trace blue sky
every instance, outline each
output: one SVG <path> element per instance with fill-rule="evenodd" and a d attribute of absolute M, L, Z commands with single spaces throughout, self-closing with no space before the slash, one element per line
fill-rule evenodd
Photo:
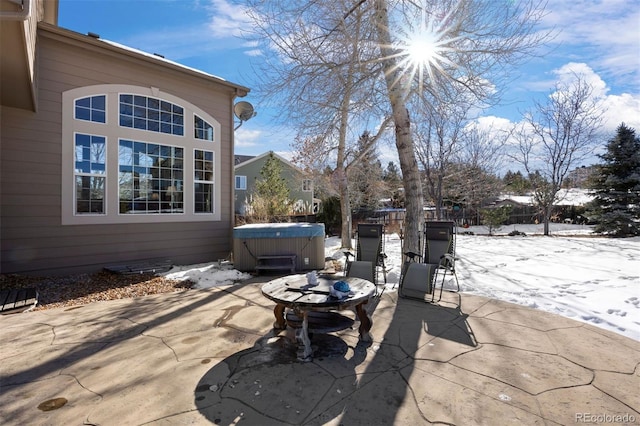
<path fill-rule="evenodd" d="M 540 30 L 554 28 L 559 32 L 552 42 L 540 48 L 539 55 L 513 71 L 518 80 L 506 89 L 504 103 L 483 113 L 483 120 L 503 126 L 520 121 L 523 111 L 530 107 L 533 99 L 544 100 L 556 83 L 572 71 L 581 72 L 604 98 L 606 138 L 614 136 L 616 127 L 623 121 L 640 133 L 640 6 L 638 0 L 549 0 Z M 230 0 L 59 0 L 59 26 L 81 33 L 93 32 L 105 39 L 150 53 L 158 53 L 168 59 L 252 88 L 255 80 L 254 67 L 261 59 L 261 53 L 238 36 L 247 25 L 241 9 Z M 257 155 L 271 149 L 287 157 L 294 131 L 274 125 L 275 110 L 261 108 L 260 101 L 250 93 L 244 100 L 251 102 L 259 114 L 236 131 L 236 154 Z M 393 146 L 379 149 L 382 164 L 394 159 Z"/>

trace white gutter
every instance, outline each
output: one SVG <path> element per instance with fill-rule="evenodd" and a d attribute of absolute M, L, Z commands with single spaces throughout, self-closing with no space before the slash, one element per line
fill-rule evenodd
<path fill-rule="evenodd" d="M 11 20 L 22 21 L 26 20 L 30 17 L 31 13 L 31 0 L 7 0 L 21 7 L 21 10 L 16 12 L 2 11 L 0 13 L 0 20 Z"/>

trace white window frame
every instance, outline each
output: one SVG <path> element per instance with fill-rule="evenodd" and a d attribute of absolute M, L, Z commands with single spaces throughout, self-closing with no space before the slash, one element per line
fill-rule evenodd
<path fill-rule="evenodd" d="M 305 192 L 312 192 L 313 190 L 313 183 L 312 179 L 303 179 L 302 184 L 302 191 Z"/>
<path fill-rule="evenodd" d="M 63 225 L 109 224 L 221 221 L 221 189 L 218 185 L 222 182 L 221 175 L 221 147 L 218 138 L 221 133 L 221 125 L 213 117 L 189 102 L 156 88 L 143 87 L 131 85 L 107 84 L 77 88 L 64 92 L 62 96 L 62 173 L 61 216 Z M 184 212 L 172 214 L 120 214 L 118 177 L 119 163 L 119 139 L 125 139 L 154 144 L 175 146 L 184 148 Z M 74 160 L 75 150 L 74 133 L 97 134 L 106 136 L 107 152 L 106 190 L 105 199 L 105 213 L 98 215 L 75 214 L 75 164 Z M 164 100 L 180 106 L 184 108 L 184 135 L 181 136 L 119 126 L 119 94 L 135 94 Z M 194 213 L 194 154 L 196 149 L 214 152 L 214 196 L 212 213 Z M 75 99 L 96 95 L 106 95 L 106 123 L 98 123 L 75 119 Z M 213 126 L 214 141 L 196 139 L 194 129 L 194 114 Z"/>
<path fill-rule="evenodd" d="M 77 137 L 81 135 L 91 138 L 97 137 L 102 139 L 106 150 L 107 146 L 107 141 L 104 136 L 95 134 L 86 134 L 77 132 L 73 134 L 74 152 L 74 186 L 76 183 L 78 177 L 103 179 L 103 198 L 102 200 L 103 208 L 101 212 L 77 212 L 77 205 L 78 201 L 77 196 L 77 185 L 74 189 L 74 195 L 73 206 L 74 214 L 79 215 L 104 215 L 106 212 L 106 206 L 107 202 L 106 195 L 106 186 L 108 166 L 106 163 L 106 158 L 104 158 L 105 171 L 102 173 L 91 171 L 85 172 L 81 172 L 76 169 L 75 164 L 77 157 L 77 151 L 78 147 L 77 142 Z M 92 145 L 90 145 L 90 150 L 92 149 Z M 93 153 L 90 152 L 90 158 Z M 91 159 L 89 159 L 90 163 Z"/>
<path fill-rule="evenodd" d="M 235 178 L 235 189 L 238 190 L 247 190 L 247 176 L 243 175 L 236 175 Z M 240 185 L 238 185 L 238 182 L 240 182 Z"/>
<path fill-rule="evenodd" d="M 216 163 L 215 158 L 216 156 L 214 151 L 198 149 L 194 151 L 193 157 L 194 167 L 193 192 L 195 195 L 195 184 L 212 185 L 213 197 L 211 201 L 211 205 L 212 211 L 216 211 L 215 196 L 216 191 L 215 182 L 215 173 Z M 204 153 L 211 153 L 213 156 L 213 165 L 214 169 L 208 178 L 205 176 L 201 176 L 199 179 L 196 172 L 199 170 L 194 166 L 197 161 L 196 156 L 196 151 L 200 151 Z M 207 214 L 211 214 L 211 212 L 203 211 L 195 211 L 195 206 L 198 200 L 194 199 L 194 203 L 193 208 L 196 215 Z"/>
<path fill-rule="evenodd" d="M 74 100 L 74 118 L 77 120 L 89 121 L 90 122 L 105 124 L 107 123 L 108 119 L 106 112 L 108 108 L 106 95 L 101 93 L 97 93 L 92 95 L 84 97 L 80 97 Z M 94 120 L 92 117 L 88 119 L 84 119 L 77 116 L 77 107 L 84 109 L 88 111 L 90 116 L 93 116 L 94 112 L 102 112 L 105 116 L 105 121 Z M 93 98 L 105 96 L 105 110 L 96 109 L 93 105 Z M 91 105 L 87 107 L 76 105 L 77 101 L 78 101 L 88 98 Z"/>

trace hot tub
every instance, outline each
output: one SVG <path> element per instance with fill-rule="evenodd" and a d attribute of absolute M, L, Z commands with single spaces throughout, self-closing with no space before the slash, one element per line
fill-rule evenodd
<path fill-rule="evenodd" d="M 233 247 L 234 269 L 246 272 L 255 270 L 260 256 L 284 256 L 295 255 L 295 271 L 324 269 L 325 265 L 324 240 L 325 236 L 324 223 L 267 223 L 265 224 L 252 224 L 235 227 L 233 233 Z"/>

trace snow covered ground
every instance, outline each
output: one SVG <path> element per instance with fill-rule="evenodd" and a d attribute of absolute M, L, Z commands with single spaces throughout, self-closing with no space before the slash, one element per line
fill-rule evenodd
<path fill-rule="evenodd" d="M 458 230 L 456 254 L 456 268 L 462 292 L 498 299 L 554 313 L 601 327 L 640 341 L 640 238 L 612 239 L 592 236 L 589 225 L 551 224 L 551 237 L 544 237 L 542 225 L 509 225 L 498 231 L 495 236 L 489 237 L 487 229 L 481 226 Z M 175 279 L 192 279 L 199 288 L 230 284 L 247 279 L 251 276 L 233 269 L 231 265 L 221 266 L 215 263 L 175 267 L 166 274 Z M 387 271 L 387 291 L 397 291 L 402 260 L 400 239 L 397 234 L 386 234 L 384 243 Z M 339 238 L 333 237 L 325 239 L 326 256 L 344 261 Z M 524 232 L 526 236 L 506 236 L 513 229 Z M 448 282 L 444 288 L 454 288 L 453 282 Z M 470 231 L 475 235 L 463 235 L 461 231 Z"/>

